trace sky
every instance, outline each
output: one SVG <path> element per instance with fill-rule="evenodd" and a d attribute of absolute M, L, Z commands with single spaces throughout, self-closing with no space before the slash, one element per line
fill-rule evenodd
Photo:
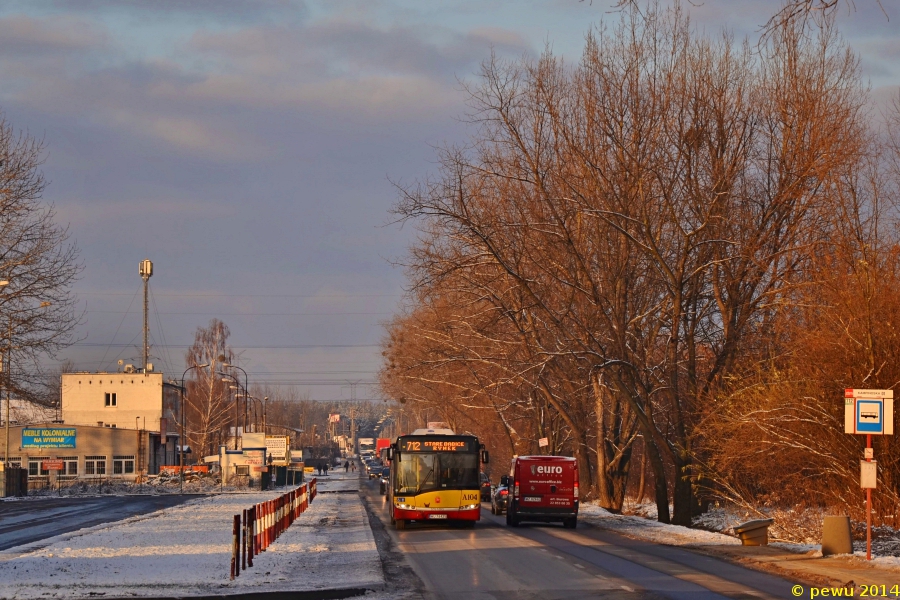
<path fill-rule="evenodd" d="M 85 268 L 75 290 L 84 316 L 76 344 L 56 357 L 73 361 L 77 370 L 117 370 L 117 361 L 140 364 L 142 288 L 137 266 L 146 257 L 154 262 L 151 290 L 151 357 L 156 369 L 177 380 L 185 368 L 184 355 L 196 329 L 217 317 L 229 326 L 232 345 L 251 384 L 285 385 L 314 399 L 378 398 L 376 382 L 386 322 L 403 306 L 404 272 L 396 264 L 414 238 L 414 227 L 393 224 L 390 210 L 398 197 L 397 185 L 409 184 L 435 172 L 435 147 L 466 140 L 464 81 L 474 81 L 480 64 L 493 53 L 510 58 L 537 56 L 547 44 L 567 60 L 578 60 L 587 30 L 604 20 L 615 21 L 611 0 L 447 0 L 442 2 L 362 0 L 38 0 L 7 0 L 0 7 L 0 109 L 10 125 L 45 142 L 44 172 L 49 183 L 44 196 L 79 247 Z M 876 109 L 897 97 L 900 80 L 900 0 L 858 0 L 840 6 L 838 26 L 860 58 Z M 732 31 L 736 37 L 755 36 L 778 6 L 776 1 L 709 0 L 689 6 L 692 19 L 707 32 Z"/>

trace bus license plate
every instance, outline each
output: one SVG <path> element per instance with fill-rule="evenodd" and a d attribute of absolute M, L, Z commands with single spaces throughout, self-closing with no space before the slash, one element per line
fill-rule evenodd
<path fill-rule="evenodd" d="M 432 514 L 427 518 L 432 519 L 447 519 L 447 515 L 445 514 Z"/>
<path fill-rule="evenodd" d="M 531 496 L 527 496 L 523 498 L 524 503 L 525 502 L 539 502 L 541 501 L 541 497 Z"/>

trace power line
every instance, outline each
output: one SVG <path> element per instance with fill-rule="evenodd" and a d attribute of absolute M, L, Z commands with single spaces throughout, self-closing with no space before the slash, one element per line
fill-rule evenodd
<path fill-rule="evenodd" d="M 298 344 L 294 345 L 271 345 L 267 346 L 263 345 L 232 345 L 231 348 L 236 349 L 302 349 L 325 348 L 374 348 L 381 347 L 381 344 Z M 135 344 L 113 344 L 103 343 L 77 342 L 71 346 L 78 347 L 130 347 Z M 158 347 L 182 349 L 190 348 L 193 344 L 166 344 Z"/>
<path fill-rule="evenodd" d="M 240 297 L 263 298 L 373 298 L 381 297 L 398 298 L 399 294 L 246 294 L 212 293 L 183 294 L 175 293 L 161 293 L 156 295 L 160 297 L 209 297 L 236 298 Z M 128 296 L 131 294 L 115 292 L 83 291 L 75 291 L 75 294 L 83 296 L 101 296 L 105 297 L 114 296 Z"/>
<path fill-rule="evenodd" d="M 335 313 L 331 312 L 327 313 L 260 313 L 250 312 L 224 313 L 213 310 L 202 312 L 157 312 L 157 315 L 178 316 L 206 316 L 212 314 L 219 316 L 276 316 L 280 317 L 287 316 L 384 316 L 395 314 L 390 312 L 343 312 Z M 91 314 L 127 314 L 136 312 L 134 311 L 93 310 L 87 310 L 86 313 Z"/>

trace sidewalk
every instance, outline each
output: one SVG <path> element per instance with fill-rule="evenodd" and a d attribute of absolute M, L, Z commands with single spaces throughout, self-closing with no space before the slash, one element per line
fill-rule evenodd
<path fill-rule="evenodd" d="M 358 496 L 359 474 L 340 471 L 318 478 L 318 495 L 308 508 L 267 551 L 254 558 L 254 564 L 233 581 L 229 579 L 233 515 L 255 503 L 278 496 L 286 490 L 209 496 L 169 509 L 73 533 L 0 552 L 0 599 L 108 597 L 169 597 L 223 595 L 284 591 L 301 592 L 328 589 L 382 590 L 385 582 L 382 567 L 366 512 Z"/>
<path fill-rule="evenodd" d="M 767 546 L 742 546 L 737 538 L 719 533 L 664 524 L 641 517 L 612 514 L 594 505 L 581 506 L 579 519 L 594 526 L 635 538 L 662 544 L 683 547 L 718 558 L 724 558 L 750 568 L 754 568 L 803 583 L 803 590 L 798 597 L 811 598 L 811 587 L 854 587 L 857 595 L 900 597 L 900 559 L 884 558 L 870 562 L 857 555 L 842 555 L 822 557 L 818 549 L 779 543 Z M 878 595 L 860 586 L 879 586 Z M 880 586 L 885 586 L 883 593 Z"/>
<path fill-rule="evenodd" d="M 759 568 L 763 570 L 808 584 L 804 597 L 809 598 L 809 585 L 833 587 L 855 587 L 857 596 L 862 595 L 863 590 L 860 586 L 885 586 L 887 595 L 896 598 L 900 595 L 900 569 L 873 564 L 858 556 L 844 555 L 822 557 L 819 551 L 796 553 L 777 545 L 763 546 L 718 545 L 694 547 L 699 551 L 718 557 L 724 556 L 746 566 Z M 891 594 L 891 588 L 895 588 L 895 592 Z M 870 593 L 868 595 L 882 595 Z"/>

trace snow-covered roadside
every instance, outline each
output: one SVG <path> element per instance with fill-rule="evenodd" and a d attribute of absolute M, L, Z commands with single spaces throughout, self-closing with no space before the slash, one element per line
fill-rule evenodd
<path fill-rule="evenodd" d="M 680 546 L 705 545 L 740 545 L 741 541 L 734 537 L 719 533 L 673 525 L 664 524 L 657 521 L 638 516 L 617 515 L 609 512 L 599 506 L 590 504 L 583 504 L 579 509 L 579 520 L 602 528 L 612 530 L 625 535 L 657 543 Z"/>
<path fill-rule="evenodd" d="M 705 546 L 718 545 L 729 546 L 742 545 L 738 538 L 720 533 L 674 525 L 664 524 L 645 517 L 613 514 L 596 505 L 584 504 L 579 509 L 579 520 L 598 527 L 614 531 L 630 537 L 667 545 L 680 546 Z M 861 565 L 895 571 L 900 569 L 900 557 L 889 556 L 875 557 L 870 561 L 865 561 L 865 551 L 857 551 L 852 555 L 836 555 L 835 558 L 843 558 Z M 789 552 L 813 556 L 821 556 L 820 546 L 812 544 L 795 544 L 783 542 L 777 542 L 770 545 Z"/>
<path fill-rule="evenodd" d="M 365 511 L 357 494 L 329 493 L 330 489 L 358 486 L 357 478 L 320 478 L 320 494 L 305 513 L 265 552 L 254 559 L 254 565 L 230 582 L 231 525 L 233 516 L 253 504 L 279 495 L 274 492 L 207 497 L 154 513 L 40 542 L 30 548 L 19 547 L 0 553 L 0 598 L 76 598 L 103 595 L 107 597 L 224 594 L 282 590 L 299 591 L 342 587 L 382 589 L 384 581 L 381 564 Z"/>

